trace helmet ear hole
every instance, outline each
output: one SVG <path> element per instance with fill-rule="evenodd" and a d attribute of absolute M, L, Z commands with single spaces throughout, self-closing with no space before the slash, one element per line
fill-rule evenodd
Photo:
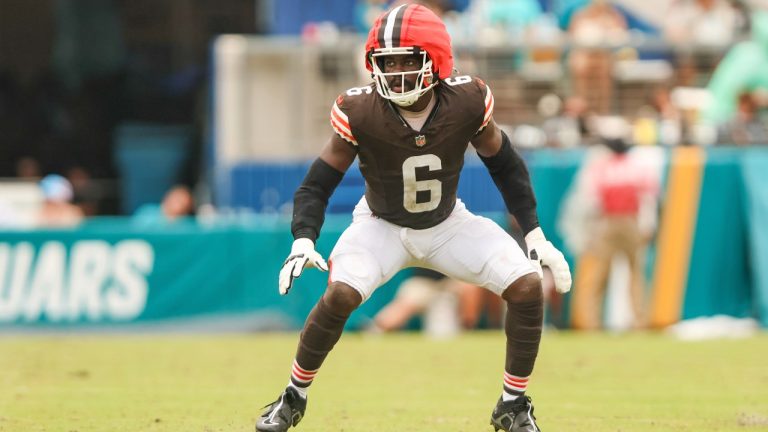
<path fill-rule="evenodd" d="M 373 75 L 373 67 L 376 61 L 377 61 L 373 55 L 373 53 L 371 50 L 366 57 L 366 61 L 367 65 L 366 65 Z"/>

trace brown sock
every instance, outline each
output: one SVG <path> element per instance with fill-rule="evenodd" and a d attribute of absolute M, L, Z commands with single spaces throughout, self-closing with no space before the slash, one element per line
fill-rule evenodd
<path fill-rule="evenodd" d="M 341 336 L 345 324 L 354 308 L 348 311 L 344 310 L 340 311 L 332 309 L 324 295 L 310 313 L 301 334 L 290 381 L 297 387 L 308 387 L 311 383 L 314 376 L 327 356 Z"/>
<path fill-rule="evenodd" d="M 508 309 L 505 321 L 505 331 L 507 338 L 507 348 L 505 370 L 508 374 L 518 377 L 527 377 L 531 375 L 537 355 L 541 338 L 543 319 L 543 297 L 535 300 L 522 302 L 507 302 Z M 515 391 L 511 387 L 510 392 Z"/>

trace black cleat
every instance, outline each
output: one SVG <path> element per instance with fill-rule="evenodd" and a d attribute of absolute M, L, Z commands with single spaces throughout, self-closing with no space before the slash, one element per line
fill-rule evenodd
<path fill-rule="evenodd" d="M 303 418 L 307 403 L 306 399 L 302 398 L 294 388 L 287 387 L 285 391 L 280 395 L 276 401 L 266 406 L 267 409 L 262 414 L 256 425 L 256 432 L 285 432 L 292 426 L 296 426 Z"/>
<path fill-rule="evenodd" d="M 536 419 L 533 414 L 534 408 L 531 402 L 531 398 L 527 396 L 520 396 L 512 401 L 505 402 L 500 398 L 492 414 L 490 423 L 494 428 L 496 432 L 500 430 L 506 432 L 542 432 L 536 423 Z"/>

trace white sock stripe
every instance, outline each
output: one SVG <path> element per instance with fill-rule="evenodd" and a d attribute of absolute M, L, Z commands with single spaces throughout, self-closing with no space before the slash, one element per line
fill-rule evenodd
<path fill-rule="evenodd" d="M 506 382 L 518 385 L 526 385 L 528 384 L 528 380 L 518 380 L 512 379 L 505 377 L 504 380 Z"/>
<path fill-rule="evenodd" d="M 305 380 L 293 376 L 292 379 L 293 380 L 297 383 L 300 384 L 311 384 L 313 381 L 313 379 Z"/>
<path fill-rule="evenodd" d="M 299 372 L 304 375 L 314 375 L 320 370 L 318 369 L 312 370 L 308 370 L 303 368 L 298 364 L 296 360 L 294 360 L 293 365 L 294 370 L 295 370 Z"/>
<path fill-rule="evenodd" d="M 315 375 L 308 376 L 302 375 L 299 374 L 294 371 L 293 373 L 292 371 L 291 377 L 298 382 L 307 383 L 312 382 L 315 377 Z"/>
<path fill-rule="evenodd" d="M 505 372 L 504 377 L 505 381 L 513 381 L 517 383 L 526 383 L 529 381 L 529 377 L 521 377 L 512 375 Z"/>
<path fill-rule="evenodd" d="M 510 374 L 505 371 L 503 380 L 505 388 L 518 392 L 523 392 L 527 389 L 529 377 L 521 377 Z"/>
<path fill-rule="evenodd" d="M 520 387 L 511 385 L 505 383 L 505 388 L 509 389 L 513 391 L 520 392 L 524 392 L 527 388 L 527 386 Z"/>

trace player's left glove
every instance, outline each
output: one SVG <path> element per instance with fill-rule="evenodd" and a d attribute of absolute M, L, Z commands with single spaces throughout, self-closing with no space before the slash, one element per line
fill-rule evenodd
<path fill-rule="evenodd" d="M 526 235 L 525 238 L 529 253 L 529 258 L 539 274 L 543 278 L 542 266 L 550 267 L 553 277 L 556 291 L 561 294 L 566 293 L 571 289 L 572 280 L 569 266 L 562 253 L 553 246 L 545 237 L 542 229 L 538 227 Z"/>
<path fill-rule="evenodd" d="M 291 288 L 295 279 L 301 275 L 305 267 L 315 267 L 322 271 L 328 271 L 328 265 L 319 253 L 315 250 L 313 241 L 307 238 L 299 238 L 294 241 L 292 247 L 290 254 L 284 263 L 279 275 L 279 294 L 286 295 Z"/>

